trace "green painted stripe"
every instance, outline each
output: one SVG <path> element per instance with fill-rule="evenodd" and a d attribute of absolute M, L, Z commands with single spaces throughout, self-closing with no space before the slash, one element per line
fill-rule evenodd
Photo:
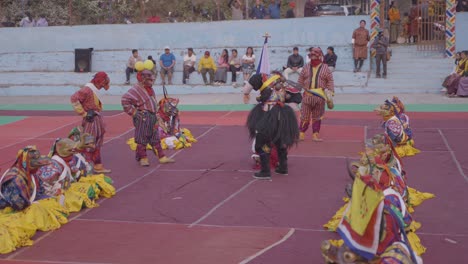
<path fill-rule="evenodd" d="M 468 104 L 408 104 L 406 107 L 407 111 L 416 112 L 468 112 Z M 252 108 L 252 104 L 237 104 L 215 105 L 185 105 L 181 104 L 178 108 L 182 111 L 247 111 Z M 20 104 L 18 105 L 6 105 L 0 106 L 0 110 L 26 110 L 31 111 L 38 110 L 61 111 L 73 111 L 72 107 L 68 104 Z M 337 104 L 332 111 L 346 111 L 369 112 L 374 110 L 377 105 L 361 104 Z M 121 111 L 122 109 L 121 105 L 105 105 L 104 110 L 111 111 Z"/>
<path fill-rule="evenodd" d="M 11 123 L 22 120 L 23 119 L 27 117 L 21 116 L 0 116 L 0 125 L 3 125 Z"/>

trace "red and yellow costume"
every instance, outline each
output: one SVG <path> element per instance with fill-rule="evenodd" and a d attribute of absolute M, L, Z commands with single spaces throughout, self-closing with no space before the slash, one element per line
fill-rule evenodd
<path fill-rule="evenodd" d="M 311 118 L 312 119 L 313 141 L 321 141 L 319 134 L 321 126 L 321 121 L 324 115 L 326 102 L 331 107 L 333 92 L 334 94 L 334 82 L 332 73 L 326 64 L 322 64 L 323 60 L 323 54 L 320 48 L 313 48 L 311 51 L 312 60 L 303 69 L 299 77 L 298 82 L 303 88 L 304 90 L 301 107 L 300 130 L 300 140 L 304 140 L 305 136 L 305 133 L 309 127 Z"/>
<path fill-rule="evenodd" d="M 104 142 L 105 126 L 102 114 L 103 107 L 98 90 L 103 89 L 108 90 L 110 80 L 105 72 L 98 72 L 92 80 L 71 96 L 71 102 L 74 109 L 77 114 L 83 117 L 82 126 L 84 129 L 84 133 L 89 133 L 95 137 L 96 143 L 94 150 L 85 153 L 88 157 L 88 159 L 92 161 L 94 165 L 94 169 L 96 173 L 110 173 L 111 171 L 103 167 L 101 156 L 101 148 Z"/>

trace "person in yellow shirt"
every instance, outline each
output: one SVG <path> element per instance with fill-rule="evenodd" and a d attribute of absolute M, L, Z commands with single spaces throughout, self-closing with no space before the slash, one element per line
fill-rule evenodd
<path fill-rule="evenodd" d="M 205 56 L 200 59 L 198 67 L 198 71 L 199 75 L 201 72 L 205 85 L 211 85 L 213 84 L 214 74 L 216 72 L 217 68 L 215 63 L 213 59 L 210 55 L 210 51 L 205 51 L 204 55 Z M 207 82 L 206 73 L 209 73 L 209 83 Z"/>
<path fill-rule="evenodd" d="M 390 23 L 390 43 L 396 43 L 397 39 L 399 35 L 400 27 L 400 22 L 401 18 L 400 16 L 400 12 L 395 1 L 392 1 L 388 12 L 388 16 Z"/>

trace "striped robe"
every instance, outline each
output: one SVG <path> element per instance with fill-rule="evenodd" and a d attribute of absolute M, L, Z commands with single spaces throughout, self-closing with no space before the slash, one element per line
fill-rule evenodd
<path fill-rule="evenodd" d="M 79 115 L 83 117 L 82 125 L 84 129 L 84 133 L 88 133 L 94 136 L 96 141 L 96 147 L 101 147 L 104 141 L 105 127 L 104 121 L 101 112 L 103 108 L 102 103 L 98 97 L 89 86 L 94 84 L 87 84 L 71 96 L 71 102 L 74 109 Z M 87 122 L 84 117 L 85 117 L 88 110 L 94 110 L 98 115 L 94 118 L 93 122 Z"/>
<path fill-rule="evenodd" d="M 311 117 L 313 122 L 321 120 L 325 112 L 325 99 L 319 96 L 310 93 L 306 90 L 320 88 L 324 90 L 327 89 L 334 93 L 334 82 L 332 73 L 329 69 L 326 64 L 320 64 L 315 75 L 313 73 L 312 68 L 310 63 L 307 63 L 303 69 L 299 77 L 298 82 L 304 89 L 303 97 L 301 107 L 301 125 L 300 123 L 301 132 L 305 132 L 309 126 Z"/>
<path fill-rule="evenodd" d="M 149 144 L 153 146 L 160 143 L 158 128 L 157 116 L 156 115 L 158 107 L 155 95 L 150 96 L 143 86 L 138 85 L 140 84 L 135 84 L 129 91 L 122 96 L 121 103 L 123 108 L 126 113 L 133 117 L 133 123 L 135 127 L 135 143 L 143 145 Z"/>

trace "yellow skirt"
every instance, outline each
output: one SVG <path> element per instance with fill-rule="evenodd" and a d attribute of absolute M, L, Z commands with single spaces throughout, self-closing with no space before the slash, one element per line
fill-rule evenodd
<path fill-rule="evenodd" d="M 36 231 L 36 226 L 33 224 L 26 221 L 21 212 L 12 212 L 11 208 L 7 208 L 0 212 L 0 254 L 6 254 L 11 252 L 21 247 L 26 246 L 30 246 L 34 243 L 30 238 L 35 235 Z"/>
<path fill-rule="evenodd" d="M 324 228 L 329 231 L 336 232 L 337 229 L 344 215 L 344 213 L 349 204 L 349 198 L 345 197 L 347 198 L 343 198 L 343 200 L 345 203 L 335 214 L 327 223 L 323 225 Z"/>
<path fill-rule="evenodd" d="M 417 149 L 414 146 L 414 142 L 411 140 L 406 143 L 407 144 L 401 145 L 397 145 L 395 148 L 396 151 L 398 155 L 402 158 L 406 156 L 413 156 L 421 152 Z"/>
<path fill-rule="evenodd" d="M 23 214 L 24 219 L 27 223 L 31 223 L 35 226 L 37 230 L 44 231 L 48 231 L 57 229 L 68 222 L 69 211 L 59 203 L 55 197 L 53 198 L 49 198 L 33 202 L 31 205 L 19 213 Z"/>
<path fill-rule="evenodd" d="M 180 136 L 179 138 L 173 137 L 170 138 L 174 138 L 170 141 L 172 142 L 167 142 L 166 138 L 161 139 L 161 147 L 165 150 L 169 148 L 178 149 L 188 148 L 192 146 L 192 143 L 196 143 L 197 141 L 193 136 L 190 130 L 184 128 L 180 130 L 182 132 L 184 136 Z M 134 138 L 129 138 L 131 139 L 127 140 L 127 145 L 129 145 L 130 149 L 134 151 L 136 150 L 137 145 L 135 142 Z M 151 145 L 148 144 L 146 148 L 150 151 L 152 149 Z"/>

